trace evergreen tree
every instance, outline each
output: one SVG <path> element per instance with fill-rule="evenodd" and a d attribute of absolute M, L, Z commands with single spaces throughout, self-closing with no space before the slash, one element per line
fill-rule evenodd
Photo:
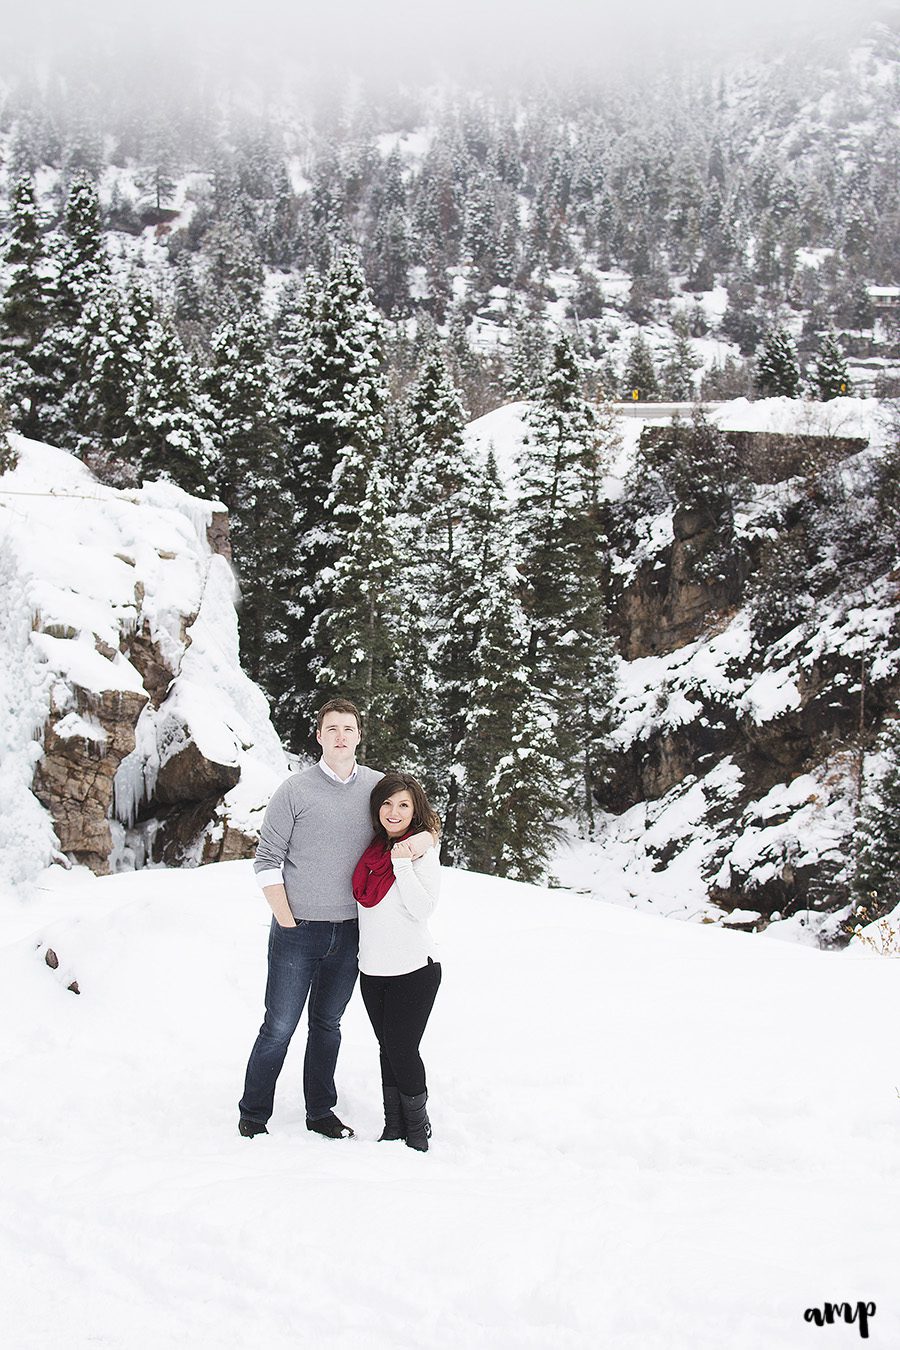
<path fill-rule="evenodd" d="M 439 349 L 435 346 L 427 353 L 418 379 L 409 394 L 404 417 L 404 450 L 408 488 L 405 498 L 406 511 L 418 522 L 418 552 L 424 563 L 433 569 L 436 588 L 440 588 L 440 576 L 460 545 L 454 534 L 466 511 L 474 476 L 472 461 L 464 437 L 465 420 L 461 401 Z"/>
<path fill-rule="evenodd" d="M 757 293 L 755 284 L 745 270 L 739 269 L 728 285 L 728 304 L 720 326 L 723 335 L 737 344 L 742 355 L 751 356 L 760 341 L 762 326 L 757 309 Z"/>
<path fill-rule="evenodd" d="M 214 322 L 237 317 L 248 309 L 256 309 L 261 303 L 264 279 L 264 272 L 256 240 L 248 227 L 243 224 L 232 206 L 228 217 L 220 222 L 212 229 L 204 242 L 204 252 L 208 261 L 204 301 L 207 313 Z"/>
<path fill-rule="evenodd" d="M 497 234 L 497 224 L 495 216 L 495 203 L 491 192 L 483 177 L 479 175 L 472 178 L 466 196 L 464 219 L 463 252 L 474 269 L 478 285 L 485 291 L 494 283 L 494 260 L 493 255 Z"/>
<path fill-rule="evenodd" d="M 407 316 L 410 308 L 409 281 L 410 254 L 406 213 L 401 207 L 395 207 L 380 217 L 373 235 L 367 270 L 376 303 L 385 314 L 400 317 Z"/>
<path fill-rule="evenodd" d="M 274 194 L 266 213 L 262 241 L 265 261 L 274 267 L 289 269 L 296 263 L 299 250 L 298 227 L 298 202 L 284 163 L 278 163 L 274 169 Z"/>
<path fill-rule="evenodd" d="M 514 544 L 503 490 L 491 452 L 473 495 L 471 510 L 465 530 L 464 565 L 467 580 L 449 617 L 453 629 L 470 635 L 469 671 L 462 704 L 463 728 L 450 771 L 459 778 L 460 809 L 454 853 L 470 869 L 532 882 L 544 880 L 547 859 L 553 846 L 562 793 L 555 747 L 526 663 L 528 628 L 518 597 L 522 581 L 514 562 Z"/>
<path fill-rule="evenodd" d="M 690 340 L 687 319 L 680 313 L 673 322 L 673 337 L 668 349 L 663 370 L 663 386 L 666 398 L 678 402 L 690 402 L 694 396 L 694 384 L 693 375 L 701 363 Z"/>
<path fill-rule="evenodd" d="M 357 754 L 361 762 L 420 771 L 412 718 L 421 715 L 424 698 L 424 654 L 414 597 L 402 583 L 405 562 L 390 507 L 387 485 L 376 463 L 372 469 L 355 525 L 347 534 L 344 549 L 335 564 L 328 605 L 313 619 L 312 642 L 318 652 L 327 653 L 318 671 L 317 682 L 323 700 L 336 695 L 350 698 L 362 711 L 366 732 Z"/>
<path fill-rule="evenodd" d="M 21 179 L 14 185 L 11 195 L 4 256 L 7 269 L 7 281 L 2 310 L 4 345 L 15 345 L 21 354 L 29 353 L 40 338 L 47 324 L 50 306 L 48 265 L 33 185 L 30 179 Z"/>
<path fill-rule="evenodd" d="M 128 413 L 141 370 L 142 358 L 143 315 L 131 311 L 126 297 L 111 282 L 89 296 L 77 321 L 67 331 L 67 352 L 73 379 L 60 400 L 60 413 L 67 427 L 70 447 L 90 460 L 92 468 L 105 482 L 123 483 L 134 480 L 126 467 L 136 448 L 128 442 L 132 426 Z"/>
<path fill-rule="evenodd" d="M 453 381 L 471 415 L 479 416 L 484 389 L 484 370 L 478 356 L 469 339 L 466 315 L 462 305 L 456 303 L 450 310 L 447 328 L 447 337 L 445 346 L 448 368 Z"/>
<path fill-rule="evenodd" d="M 104 306 L 103 295 L 112 296 L 108 261 L 101 233 L 98 199 L 94 185 L 88 178 L 75 178 L 65 206 L 62 234 L 56 248 L 56 273 L 52 325 L 34 349 L 34 364 L 45 375 L 48 388 L 48 400 L 41 414 L 42 432 L 53 443 L 81 454 L 91 441 L 90 412 L 92 401 L 88 386 L 93 376 L 94 315 L 87 313 L 92 305 Z"/>
<path fill-rule="evenodd" d="M 731 520 L 735 501 L 745 489 L 747 480 L 738 452 L 720 429 L 711 422 L 703 409 L 695 406 L 688 424 L 676 416 L 646 456 L 650 468 L 659 474 L 668 495 L 675 504 L 705 513 L 711 525 Z"/>
<path fill-rule="evenodd" d="M 763 340 L 762 349 L 757 359 L 756 374 L 756 386 L 758 394 L 762 397 L 786 396 L 793 399 L 799 396 L 801 379 L 799 362 L 795 345 L 789 334 L 782 327 L 768 330 Z"/>
<path fill-rule="evenodd" d="M 66 174 L 79 176 L 85 180 L 97 181 L 104 163 L 102 133 L 96 108 L 89 108 L 83 101 L 75 105 L 74 116 L 70 116 L 63 153 Z"/>
<path fill-rule="evenodd" d="M 638 331 L 630 343 L 626 359 L 626 364 L 622 379 L 623 385 L 629 397 L 633 397 L 636 390 L 640 401 L 650 401 L 659 397 L 659 386 L 652 354 L 642 333 Z"/>
<path fill-rule="evenodd" d="M 464 711 L 471 675 L 472 636 L 457 604 L 467 585 L 465 528 L 476 474 L 464 436 L 464 418 L 460 400 L 439 350 L 435 346 L 426 355 L 420 375 L 408 398 L 403 420 L 404 457 L 409 467 L 404 501 L 407 525 L 404 543 L 408 580 L 423 609 L 422 631 L 430 655 L 431 689 L 425 741 L 425 774 L 430 788 L 435 794 L 444 823 L 444 845 L 448 860 L 455 856 L 461 783 L 458 767 L 458 748 L 464 732 Z"/>
<path fill-rule="evenodd" d="M 605 543 L 600 521 L 599 486 L 602 457 L 615 438 L 615 418 L 606 410 L 600 423 L 593 407 L 580 396 L 581 374 L 570 342 L 563 336 L 554 345 L 544 387 L 528 415 L 529 434 L 520 456 L 518 514 L 523 573 L 528 587 L 526 611 L 530 627 L 527 660 L 550 717 L 563 776 L 573 808 L 590 827 L 593 818 L 592 785 L 601 765 L 612 720 L 613 652 L 605 631 L 605 611 L 601 575 Z"/>
<path fill-rule="evenodd" d="M 178 254 L 175 266 L 174 291 L 174 311 L 176 319 L 182 322 L 198 322 L 202 316 L 202 301 L 200 287 L 198 283 L 191 254 L 185 250 Z"/>
<path fill-rule="evenodd" d="M 428 293 L 428 309 L 434 320 L 439 323 L 443 322 L 452 297 L 452 285 L 447 270 L 448 266 L 446 253 L 441 243 L 436 240 L 429 240 L 426 245 L 424 258 L 425 276 Z"/>
<path fill-rule="evenodd" d="M 335 562 L 343 553 L 363 501 L 371 471 L 385 445 L 386 386 L 382 369 L 382 325 L 365 282 L 357 251 L 347 249 L 335 257 L 324 280 L 309 272 L 302 294 L 293 296 L 291 313 L 283 318 L 281 347 L 284 399 L 284 418 L 297 545 L 294 564 L 287 667 L 280 672 L 275 712 L 282 733 L 298 747 L 306 741 L 309 699 L 316 685 L 318 670 L 331 659 L 329 650 L 317 650 L 310 636 L 317 616 L 332 605 L 331 587 Z"/>
<path fill-rule="evenodd" d="M 77 177 L 73 182 L 66 201 L 63 224 L 63 232 L 58 251 L 58 275 L 56 285 L 56 308 L 61 321 L 76 322 L 89 299 L 108 282 L 109 266 L 102 235 L 99 203 L 95 186 L 89 178 Z"/>
<path fill-rule="evenodd" d="M 822 402 L 850 394 L 850 384 L 846 360 L 837 340 L 836 335 L 832 329 L 823 336 L 816 359 L 813 381 L 813 389 Z"/>
<path fill-rule="evenodd" d="M 166 144 L 160 147 L 161 152 L 152 165 L 139 176 L 137 183 L 145 195 L 142 205 L 142 216 L 145 221 L 151 223 L 159 222 L 166 219 L 166 209 L 174 198 L 176 186 L 174 145 Z"/>
<path fill-rule="evenodd" d="M 543 303 L 533 296 L 525 312 L 514 317 L 511 326 L 510 389 L 518 398 L 531 398 L 540 387 L 544 378 L 550 345 L 543 310 Z"/>
<path fill-rule="evenodd" d="M 875 763 L 864 783 L 855 835 L 855 857 L 853 888 L 856 904 L 856 917 L 865 923 L 874 921 L 895 909 L 900 903 L 900 722 L 895 719 L 886 722 L 878 743 Z"/>
<path fill-rule="evenodd" d="M 12 430 L 13 426 L 6 395 L 2 384 L 0 384 L 0 475 L 15 468 L 18 457 L 9 439 L 9 434 Z"/>
<path fill-rule="evenodd" d="M 292 518 L 284 488 L 287 477 L 277 402 L 277 384 L 269 350 L 270 337 L 259 310 L 247 310 L 237 319 L 223 323 L 211 336 L 210 364 L 205 376 L 205 391 L 213 409 L 213 446 L 217 456 L 216 491 L 229 509 L 231 540 L 241 588 L 240 634 L 242 665 L 271 693 L 286 659 L 288 598 L 292 581 Z"/>
<path fill-rule="evenodd" d="M 335 151 L 331 147 L 328 152 L 315 166 L 308 205 L 307 240 L 308 255 L 319 270 L 325 271 L 337 251 L 345 234 L 343 188 L 340 166 Z"/>
<path fill-rule="evenodd" d="M 7 240 L 4 251 L 8 279 L 0 319 L 0 347 L 5 355 L 7 398 L 19 408 L 21 431 L 28 437 L 39 438 L 42 432 L 41 412 L 48 395 L 48 377 L 44 362 L 38 358 L 37 349 L 43 339 L 51 317 L 52 290 L 49 263 L 44 243 L 32 182 L 27 178 L 17 181 L 11 193 Z"/>
<path fill-rule="evenodd" d="M 141 479 L 168 478 L 190 493 L 203 496 L 210 494 L 214 453 L 210 427 L 210 407 L 199 391 L 186 353 L 171 319 L 151 322 L 129 413 L 134 428 L 133 439 L 140 444 L 139 472 Z"/>
<path fill-rule="evenodd" d="M 602 318 L 604 306 L 604 298 L 602 288 L 596 276 L 590 271 L 580 270 L 577 288 L 569 303 L 569 311 L 576 322 Z"/>

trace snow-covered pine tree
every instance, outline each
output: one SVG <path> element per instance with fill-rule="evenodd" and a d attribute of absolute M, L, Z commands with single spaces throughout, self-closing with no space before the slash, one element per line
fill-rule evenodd
<path fill-rule="evenodd" d="M 360 708 L 364 719 L 364 738 L 357 753 L 361 762 L 421 772 L 413 720 L 423 717 L 425 674 L 425 650 L 414 596 L 402 585 L 405 565 L 387 485 L 377 464 L 373 465 L 354 529 L 346 537 L 344 549 L 334 564 L 329 605 L 314 618 L 311 639 L 316 652 L 328 653 L 318 670 L 317 683 L 321 701 L 334 696 L 348 697 Z"/>
<path fill-rule="evenodd" d="M 694 373 L 702 364 L 690 339 L 688 319 L 680 313 L 672 322 L 673 336 L 667 352 L 662 374 L 663 391 L 667 398 L 677 402 L 690 402 L 695 396 Z"/>
<path fill-rule="evenodd" d="M 710 524 L 732 519 L 735 502 L 746 485 L 746 474 L 739 456 L 733 445 L 702 408 L 695 406 L 692 410 L 690 421 L 686 422 L 676 416 L 649 454 L 650 463 L 659 473 L 671 500 L 678 505 L 704 512 Z"/>
<path fill-rule="evenodd" d="M 815 395 L 824 401 L 848 395 L 851 389 L 846 359 L 833 330 L 829 330 L 822 338 L 816 358 L 812 384 Z"/>
<path fill-rule="evenodd" d="M 593 820 L 592 783 L 600 768 L 613 718 L 612 700 L 615 683 L 614 653 L 606 632 L 602 577 L 605 541 L 601 526 L 598 496 L 602 459 L 615 438 L 615 420 L 606 413 L 599 422 L 594 408 L 581 396 L 581 375 L 572 345 L 564 335 L 554 343 L 545 384 L 527 416 L 529 432 L 519 457 L 517 518 L 522 571 L 527 585 L 526 612 L 530 628 L 527 659 L 532 678 L 550 718 L 567 793 L 575 811 L 590 828 Z"/>
<path fill-rule="evenodd" d="M 47 378 L 41 362 L 36 359 L 36 351 L 50 322 L 52 299 L 52 281 L 33 184 L 30 178 L 22 178 L 14 184 L 11 195 L 4 254 L 7 282 L 0 317 L 0 343 L 6 374 L 7 397 L 17 410 L 22 433 L 35 439 L 41 436 L 41 409 L 47 395 Z"/>
<path fill-rule="evenodd" d="M 472 175 L 467 187 L 464 214 L 463 253 L 473 269 L 475 285 L 483 295 L 494 284 L 495 276 L 494 253 L 498 235 L 498 227 L 495 196 L 483 175 Z"/>
<path fill-rule="evenodd" d="M 483 393 L 485 373 L 478 356 L 469 339 L 466 313 L 462 304 L 454 303 L 449 310 L 445 350 L 448 367 L 453 381 L 470 413 L 479 406 Z"/>
<path fill-rule="evenodd" d="M 900 721 L 895 718 L 886 722 L 878 742 L 870 770 L 864 782 L 855 834 L 855 858 L 853 881 L 856 920 L 864 925 L 881 918 L 900 905 Z"/>
<path fill-rule="evenodd" d="M 136 481 L 136 445 L 132 438 L 134 427 L 129 411 L 141 373 L 147 318 L 142 309 L 143 295 L 137 291 L 125 296 L 111 280 L 90 294 L 76 323 L 67 330 L 67 349 L 74 377 L 60 399 L 60 413 L 70 430 L 71 443 L 103 481 L 123 485 Z M 137 301 L 137 309 L 130 308 L 129 299 Z"/>
<path fill-rule="evenodd" d="M 511 326 L 510 389 L 518 398 L 528 398 L 534 395 L 543 381 L 550 348 L 543 309 L 543 301 L 532 295 L 524 312 L 514 315 Z"/>
<path fill-rule="evenodd" d="M 734 272 L 728 286 L 728 303 L 721 325 L 722 334 L 737 344 L 743 356 L 752 356 L 761 337 L 762 325 L 759 317 L 757 288 L 751 276 L 744 266 L 739 266 Z"/>
<path fill-rule="evenodd" d="M 142 480 L 165 477 L 193 495 L 211 496 L 214 458 L 209 401 L 201 393 L 189 360 L 172 319 L 165 316 L 150 323 L 140 369 L 129 410 L 129 418 L 133 427 L 130 439 L 140 447 L 136 466 Z"/>
<path fill-rule="evenodd" d="M 404 210 L 398 205 L 382 215 L 376 224 L 367 261 L 367 272 L 372 285 L 374 299 L 384 314 L 395 317 L 406 317 L 410 308 L 409 279 L 410 254 L 408 221 Z"/>
<path fill-rule="evenodd" d="M 433 569 L 435 581 L 439 587 L 441 573 L 460 546 L 454 534 L 466 512 L 474 479 L 473 461 L 465 440 L 465 418 L 461 400 L 440 350 L 434 345 L 425 355 L 420 374 L 407 399 L 404 417 L 408 490 L 405 496 L 405 506 L 409 515 L 419 523 L 416 551 L 420 560 Z"/>
<path fill-rule="evenodd" d="M 43 434 L 59 446 L 81 453 L 90 442 L 90 429 L 82 423 L 91 402 L 88 384 L 91 373 L 90 345 L 93 331 L 86 311 L 111 284 L 109 266 L 101 231 L 98 198 L 93 182 L 88 177 L 76 177 L 71 185 L 64 212 L 63 231 L 57 242 L 52 324 L 34 350 L 34 363 L 45 374 L 48 384 L 48 399 L 41 416 Z"/>
<path fill-rule="evenodd" d="M 514 563 L 515 549 L 504 492 L 491 451 L 473 494 L 470 514 L 464 530 L 463 568 L 467 580 L 448 619 L 455 632 L 467 634 L 470 648 L 462 714 L 463 733 L 454 755 L 453 771 L 458 777 L 460 802 L 452 853 L 470 869 L 530 881 L 543 881 L 562 798 L 559 767 L 551 734 L 526 662 L 528 627 L 518 598 L 522 580 Z"/>
<path fill-rule="evenodd" d="M 276 723 L 289 742 L 298 748 L 306 742 L 310 699 L 316 687 L 319 669 L 330 661 L 330 651 L 315 649 L 310 637 L 316 617 L 332 605 L 333 568 L 356 524 L 373 465 L 379 462 L 385 445 L 386 385 L 382 369 L 383 327 L 367 287 L 357 251 L 348 248 L 335 256 L 323 282 L 314 272 L 308 273 L 305 287 L 282 317 L 280 350 L 284 396 L 284 417 L 297 544 L 291 584 L 292 604 L 289 620 L 288 664 L 280 674 L 275 707 Z"/>
<path fill-rule="evenodd" d="M 284 486 L 287 474 L 268 328 L 259 310 L 250 309 L 234 320 L 223 323 L 211 336 L 210 364 L 205 373 L 204 391 L 213 409 L 213 447 L 217 456 L 215 489 L 230 511 L 232 546 L 241 589 L 240 633 L 242 665 L 271 695 L 276 675 L 284 666 L 287 637 L 287 607 L 293 576 L 292 512 Z"/>
<path fill-rule="evenodd" d="M 388 157 L 373 187 L 371 201 L 373 218 L 370 245 L 365 254 L 366 273 L 371 286 L 375 302 L 385 315 L 406 316 L 409 312 L 410 302 L 408 273 L 411 260 L 411 242 L 401 158 L 396 147 Z"/>
<path fill-rule="evenodd" d="M 659 397 L 659 384 L 651 350 L 641 331 L 637 331 L 632 339 L 627 352 L 626 363 L 622 378 L 622 384 L 630 399 L 636 390 L 639 401 L 649 401 Z"/>
<path fill-rule="evenodd" d="M 275 267 L 289 269 L 296 263 L 299 249 L 298 230 L 298 202 L 285 163 L 277 162 L 273 171 L 273 196 L 266 209 L 262 238 L 263 255 L 266 262 Z"/>
<path fill-rule="evenodd" d="M 227 216 L 216 224 L 204 241 L 204 253 L 208 261 L 203 298 L 205 312 L 212 323 L 218 323 L 259 307 L 263 293 L 264 272 L 256 239 L 249 226 L 243 220 L 233 204 Z"/>
<path fill-rule="evenodd" d="M 789 333 L 783 328 L 772 328 L 764 336 L 757 359 L 755 384 L 758 394 L 762 397 L 785 396 L 793 399 L 800 395 L 801 373 L 796 347 Z"/>
<path fill-rule="evenodd" d="M 4 344 L 12 340 L 22 349 L 30 351 L 38 340 L 47 321 L 49 305 L 47 262 L 33 182 L 27 177 L 16 182 L 11 193 L 3 254 L 7 270 L 7 279 L 2 308 Z"/>
<path fill-rule="evenodd" d="M 95 185 L 87 176 L 77 176 L 72 183 L 65 206 L 62 235 L 57 251 L 56 310 L 61 320 L 73 323 L 79 318 L 88 299 L 108 282 L 109 266 L 102 234 L 99 202 Z"/>
<path fill-rule="evenodd" d="M 445 857 L 454 857 L 460 785 L 456 751 L 464 733 L 464 711 L 470 676 L 471 634 L 460 621 L 456 606 L 468 579 L 464 533 L 476 477 L 473 462 L 464 437 L 464 415 L 460 398 L 438 346 L 434 345 L 425 354 L 420 374 L 408 397 L 402 416 L 403 459 L 408 466 L 404 505 L 405 585 L 412 590 L 422 611 L 422 630 L 429 655 L 430 687 L 423 752 L 425 777 L 444 820 Z"/>
<path fill-rule="evenodd" d="M 176 319 L 182 323 L 196 323 L 201 319 L 203 309 L 201 291 L 197 279 L 191 254 L 184 249 L 177 257 L 173 289 L 174 299 L 174 311 Z"/>
<path fill-rule="evenodd" d="M 0 475 L 15 468 L 18 457 L 11 444 L 9 434 L 13 428 L 12 420 L 3 383 L 0 381 Z"/>

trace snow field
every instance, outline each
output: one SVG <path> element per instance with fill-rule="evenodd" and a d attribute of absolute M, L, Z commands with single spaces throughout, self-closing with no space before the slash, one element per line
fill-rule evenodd
<path fill-rule="evenodd" d="M 343 1145 L 306 1132 L 300 1089 L 303 1037 L 290 1049 L 268 1138 L 239 1139 L 236 1106 L 247 1056 L 262 1014 L 267 916 L 246 862 L 187 871 L 152 870 L 103 879 L 52 869 L 31 909 L 6 910 L 0 948 L 0 1010 L 7 1106 L 0 1129 L 5 1194 L 0 1206 L 0 1254 L 8 1344 L 19 1347 L 245 1346 L 404 1347 L 676 1347 L 801 1348 L 811 1337 L 802 1311 L 825 1300 L 874 1300 L 873 1347 L 900 1333 L 894 1290 L 900 1170 L 894 1145 L 900 1116 L 893 1026 L 900 966 L 853 952 L 835 955 L 648 916 L 566 893 L 448 871 L 437 923 L 445 976 L 425 1042 L 435 1136 L 429 1155 L 375 1142 L 381 1123 L 376 1045 L 357 993 L 345 1017 L 337 1109 L 360 1136 Z M 829 1346 L 855 1343 L 857 1328 L 830 1328 Z M 43 963 L 47 944 L 59 953 L 58 971 Z"/>

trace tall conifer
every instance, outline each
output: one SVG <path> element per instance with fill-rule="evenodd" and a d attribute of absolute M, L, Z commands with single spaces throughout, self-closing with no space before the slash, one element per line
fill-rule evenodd
<path fill-rule="evenodd" d="M 138 470 L 142 479 L 166 477 L 190 493 L 206 497 L 212 494 L 214 451 L 211 433 L 211 407 L 200 391 L 186 352 L 171 319 L 165 318 L 150 323 L 140 371 L 129 410 L 134 429 L 132 435 L 139 448 Z"/>
<path fill-rule="evenodd" d="M 455 749 L 454 769 L 460 780 L 461 799 L 453 851 L 471 869 L 531 881 L 543 880 L 560 810 L 561 794 L 560 773 L 552 737 L 527 665 L 528 628 L 518 597 L 522 581 L 514 561 L 515 550 L 503 490 L 491 452 L 475 491 L 465 533 L 464 571 L 468 576 L 449 622 L 469 637 L 468 676 L 462 713 L 464 731 Z"/>
<path fill-rule="evenodd" d="M 420 771 L 413 719 L 423 717 L 425 664 L 423 638 L 415 599 L 403 585 L 404 561 L 385 479 L 376 463 L 372 469 L 354 528 L 347 533 L 343 551 L 336 561 L 330 588 L 330 604 L 315 617 L 311 636 L 316 652 L 327 653 L 318 670 L 317 683 L 323 699 L 337 694 L 353 699 L 364 715 L 365 737 L 358 754 L 363 762 Z"/>
<path fill-rule="evenodd" d="M 8 232 L 4 253 L 7 272 L 7 283 L 0 316 L 0 345 L 3 349 L 8 400 L 17 408 L 21 431 L 29 437 L 40 438 L 43 432 L 42 413 L 50 391 L 46 361 L 42 360 L 38 351 L 51 318 L 52 278 L 31 178 L 17 180 L 11 193 Z"/>
<path fill-rule="evenodd" d="M 235 320 L 223 323 L 211 336 L 211 362 L 205 376 L 205 391 L 214 411 L 213 445 L 217 455 L 216 490 L 230 511 L 232 545 L 241 588 L 240 634 L 242 662 L 250 675 L 272 693 L 275 673 L 282 667 L 286 642 L 286 608 L 290 583 L 291 547 L 290 514 L 284 491 L 285 472 L 284 453 L 278 410 L 276 378 L 269 350 L 270 337 L 260 312 L 250 309 Z"/>
<path fill-rule="evenodd" d="M 590 828 L 593 818 L 592 783 L 600 767 L 611 722 L 615 656 L 606 633 L 602 579 L 605 545 L 599 511 L 599 482 L 602 458 L 615 436 L 615 422 L 608 414 L 601 419 L 580 393 L 580 371 L 569 340 L 561 336 L 554 346 L 544 387 L 528 414 L 529 434 L 520 456 L 518 518 L 522 568 L 527 585 L 526 611 L 529 623 L 528 664 L 553 726 L 560 765 L 573 808 Z"/>
<path fill-rule="evenodd" d="M 799 396 L 801 381 L 800 367 L 796 347 L 789 333 L 784 328 L 775 328 L 768 331 L 764 336 L 756 367 L 756 385 L 758 394 L 762 397 L 785 396 L 793 399 Z"/>
<path fill-rule="evenodd" d="M 280 673 L 276 704 L 276 722 L 289 742 L 299 747 L 307 736 L 309 702 L 317 685 L 318 673 L 332 659 L 329 649 L 318 647 L 312 633 L 318 616 L 331 607 L 334 568 L 356 526 L 373 466 L 381 461 L 385 443 L 386 384 L 382 368 L 382 325 L 367 287 L 357 251 L 346 249 L 334 257 L 324 280 L 309 272 L 304 289 L 282 317 L 281 349 L 285 433 L 289 457 L 296 550 L 293 556 L 287 663 Z M 326 629 L 318 626 L 319 641 L 326 643 Z"/>

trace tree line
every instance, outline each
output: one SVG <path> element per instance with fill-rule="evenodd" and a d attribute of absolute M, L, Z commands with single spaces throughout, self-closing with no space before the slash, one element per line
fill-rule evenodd
<path fill-rule="evenodd" d="M 579 361 L 567 337 L 556 341 L 534 399 L 512 507 L 492 456 L 476 457 L 464 436 L 466 417 L 445 347 L 435 331 L 422 333 L 407 393 L 392 401 L 385 369 L 386 324 L 375 306 L 357 250 L 337 248 L 323 272 L 313 268 L 284 288 L 273 321 L 264 316 L 260 293 L 232 273 L 229 316 L 217 325 L 201 358 L 186 351 L 175 322 L 132 279 L 124 289 L 107 264 L 93 185 L 85 177 L 73 184 L 55 257 L 47 257 L 28 180 L 18 186 L 4 309 L 6 392 L 24 430 L 80 454 L 106 482 L 126 484 L 160 476 L 227 504 L 241 593 L 241 662 L 270 696 L 274 721 L 290 749 L 308 748 L 311 708 L 336 690 L 355 699 L 367 717 L 363 757 L 376 764 L 404 765 L 421 773 L 443 809 L 447 857 L 479 869 L 529 879 L 541 877 L 553 843 L 553 822 L 567 811 L 592 824 L 592 786 L 605 752 L 615 657 L 605 631 L 601 572 L 604 556 L 598 489 L 601 464 L 614 447 L 613 420 L 583 396 Z"/>
<path fill-rule="evenodd" d="M 654 387 L 668 400 L 697 389 L 692 341 L 719 330 L 740 352 L 704 377 L 702 397 L 728 397 L 753 391 L 752 361 L 766 333 L 788 326 L 796 333 L 801 363 L 810 364 L 826 336 L 862 357 L 874 316 L 866 282 L 890 281 L 900 242 L 895 186 L 898 140 L 891 90 L 873 63 L 893 59 L 892 36 L 886 29 L 872 45 L 869 62 L 841 60 L 840 111 L 820 107 L 823 54 L 696 79 L 654 67 L 644 77 L 525 89 L 504 96 L 476 90 L 308 95 L 236 113 L 220 91 L 185 80 L 164 92 L 118 81 L 102 93 L 73 79 L 15 80 L 0 102 L 0 132 L 6 133 L 8 184 L 40 173 L 44 209 L 61 221 L 74 178 L 110 176 L 100 223 L 110 238 L 121 242 L 156 224 L 170 262 L 166 285 L 183 338 L 204 343 L 223 317 L 233 283 L 258 285 L 265 274 L 325 270 L 335 246 L 357 246 L 376 305 L 393 324 L 398 347 L 405 320 L 425 318 L 454 333 L 457 381 L 473 416 L 525 389 L 535 376 L 534 348 L 546 343 L 547 316 L 562 312 L 590 379 L 611 398 Z M 622 355 L 615 343 L 624 321 L 655 332 L 652 375 L 641 352 Z M 498 326 L 503 339 L 492 352 L 472 351 L 464 336 L 476 316 Z M 718 326 L 694 296 L 719 286 L 728 294 Z M 603 293 L 610 269 L 628 277 L 627 295 Z M 402 379 L 403 353 L 388 354 Z M 560 290 L 560 268 L 573 282 Z"/>

